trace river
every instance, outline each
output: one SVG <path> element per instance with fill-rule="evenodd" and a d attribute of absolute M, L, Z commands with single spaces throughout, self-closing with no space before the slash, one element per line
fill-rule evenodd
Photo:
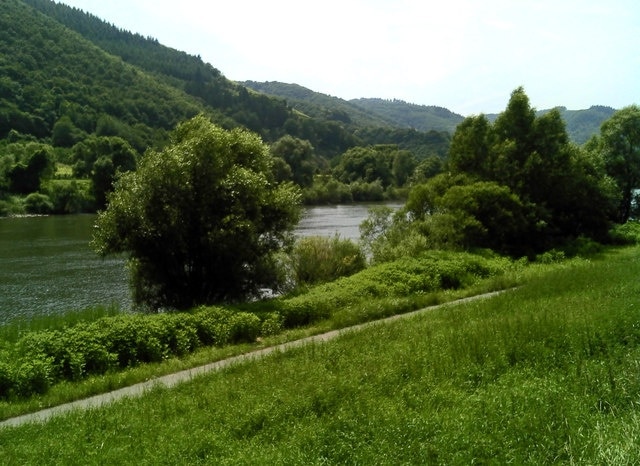
<path fill-rule="evenodd" d="M 88 247 L 95 219 L 93 215 L 61 216 L 10 218 L 0 218 L 0 324 L 18 318 L 28 318 L 38 315 L 53 315 L 70 310 L 113 305 L 125 309 L 131 307 L 131 297 L 123 257 L 100 258 Z M 359 236 L 359 224 L 366 218 L 370 205 L 357 204 L 355 205 L 327 206 L 306 208 L 296 231 L 297 236 L 332 236 L 337 233 L 343 238 L 357 240 Z M 399 207 L 399 204 L 388 204 L 392 207 Z"/>

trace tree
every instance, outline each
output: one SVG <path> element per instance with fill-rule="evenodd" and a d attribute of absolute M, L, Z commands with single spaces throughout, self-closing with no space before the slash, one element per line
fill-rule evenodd
<path fill-rule="evenodd" d="M 341 156 L 338 164 L 334 169 L 334 176 L 340 181 L 344 183 L 352 183 L 359 180 L 369 183 L 379 180 L 385 188 L 392 184 L 393 179 L 392 170 L 392 166 L 395 154 L 398 151 L 397 146 L 381 145 L 366 147 L 355 147 L 348 150 Z"/>
<path fill-rule="evenodd" d="M 9 190 L 16 193 L 27 194 L 38 191 L 42 182 L 53 175 L 55 166 L 53 152 L 51 146 L 39 145 L 34 145 L 34 152 L 27 156 L 25 160 L 19 162 L 11 168 L 7 174 L 9 182 Z"/>
<path fill-rule="evenodd" d="M 128 252 L 135 301 L 155 308 L 165 306 L 182 309 L 195 305 L 242 299 L 255 294 L 271 274 L 272 255 L 292 241 L 292 230 L 299 218 L 300 191 L 291 184 L 276 184 L 273 178 L 272 158 L 267 147 L 257 135 L 238 129 L 227 131 L 213 124 L 202 115 L 178 125 L 172 134 L 170 143 L 162 152 L 150 151 L 142 158 L 136 171 L 123 174 L 117 181 L 106 210 L 99 215 L 93 245 L 100 254 Z"/>
<path fill-rule="evenodd" d="M 489 155 L 490 133 L 491 127 L 489 122 L 484 115 L 467 117 L 457 128 L 452 138 L 449 153 L 449 164 L 451 169 L 456 172 L 464 172 L 480 178 L 486 178 L 488 173 L 491 169 Z"/>
<path fill-rule="evenodd" d="M 513 255 L 532 254 L 560 245 L 570 239 L 585 236 L 598 240 L 604 240 L 609 228 L 613 195 L 610 182 L 597 158 L 591 157 L 588 152 L 570 143 L 563 120 L 557 108 L 538 117 L 521 87 L 512 93 L 506 109 L 492 124 L 482 115 L 465 119 L 458 127 L 452 139 L 449 162 L 450 174 L 435 177 L 425 184 L 415 186 L 408 196 L 407 211 L 422 227 L 423 232 L 435 247 L 487 247 Z"/>
<path fill-rule="evenodd" d="M 604 158 L 606 171 L 616 181 L 621 193 L 621 198 L 617 214 L 617 221 L 624 224 L 631 216 L 635 190 L 640 189 L 640 107 L 633 105 L 619 110 L 608 120 L 604 122 L 601 128 L 600 149 Z"/>
<path fill-rule="evenodd" d="M 317 163 L 313 160 L 314 156 L 314 151 L 313 147 L 309 141 L 296 138 L 286 134 L 271 146 L 271 153 L 275 156 L 282 158 L 289 166 L 292 173 L 292 178 L 295 183 L 302 187 L 310 187 L 313 183 L 313 175 L 317 168 Z"/>

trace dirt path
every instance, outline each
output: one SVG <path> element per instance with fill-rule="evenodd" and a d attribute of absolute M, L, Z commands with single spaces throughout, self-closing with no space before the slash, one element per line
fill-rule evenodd
<path fill-rule="evenodd" d="M 282 352 L 305 345 L 326 342 L 346 333 L 354 332 L 373 325 L 378 325 L 405 318 L 421 313 L 443 307 L 495 296 L 504 291 L 497 291 L 454 301 L 408 313 L 395 315 L 387 318 L 321 334 L 254 351 L 190 369 L 167 375 L 110 392 L 64 404 L 36 412 L 8 419 L 0 423 L 0 428 L 19 426 L 26 423 L 45 422 L 52 417 L 69 411 L 96 408 L 126 397 L 138 397 L 155 387 L 172 387 L 180 383 L 188 381 L 195 377 L 230 366 L 236 363 L 252 360 L 256 360 L 276 352 Z"/>

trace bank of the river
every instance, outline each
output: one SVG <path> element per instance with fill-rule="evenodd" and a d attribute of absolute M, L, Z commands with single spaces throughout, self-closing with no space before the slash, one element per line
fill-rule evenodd
<path fill-rule="evenodd" d="M 96 216 L 88 215 L 32 216 L 0 218 L 0 320 L 0 324 L 19 318 L 59 314 L 71 310 L 113 305 L 123 309 L 131 308 L 131 297 L 123 257 L 100 258 L 91 250 L 89 243 Z M 307 207 L 295 234 L 301 236 L 317 235 L 332 236 L 337 233 L 342 237 L 357 240 L 359 236 L 359 225 L 366 217 L 371 206 L 380 204 L 352 204 L 348 205 Z M 391 208 L 400 208 L 400 203 L 390 203 Z"/>

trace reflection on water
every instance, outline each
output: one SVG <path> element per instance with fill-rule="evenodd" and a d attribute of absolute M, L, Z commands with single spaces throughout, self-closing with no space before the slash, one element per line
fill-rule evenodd
<path fill-rule="evenodd" d="M 31 317 L 37 315 L 47 315 L 102 305 L 115 305 L 127 310 L 132 305 L 124 257 L 99 258 L 90 248 L 89 243 L 95 216 L 89 215 L 64 216 L 13 218 L 0 218 L 0 324 L 18 317 Z M 343 206 L 327 206 L 307 208 L 296 231 L 297 236 L 332 236 L 338 233 L 341 238 L 359 239 L 359 225 L 367 216 L 370 205 L 347 205 Z M 394 209 L 400 204 L 387 204 Z"/>

